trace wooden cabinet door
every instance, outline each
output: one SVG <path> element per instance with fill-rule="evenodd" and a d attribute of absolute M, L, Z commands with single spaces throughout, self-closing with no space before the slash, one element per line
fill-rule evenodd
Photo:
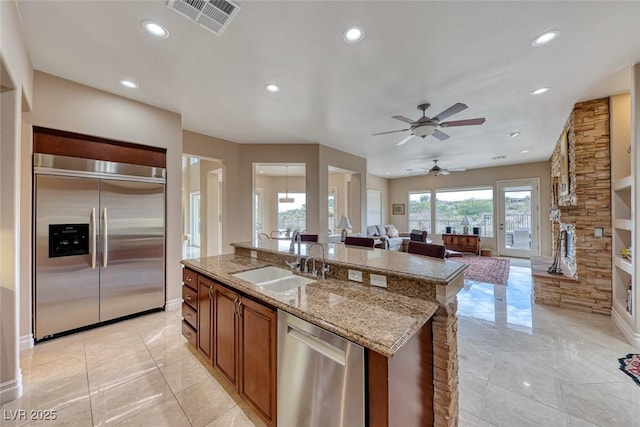
<path fill-rule="evenodd" d="M 238 328 L 237 313 L 239 300 L 239 296 L 234 292 L 226 288 L 216 284 L 213 291 L 214 295 L 214 322 L 215 326 L 214 343 L 214 366 L 222 372 L 229 380 L 237 388 L 238 372 L 237 356 L 238 352 Z"/>
<path fill-rule="evenodd" d="M 213 291 L 214 283 L 211 281 L 200 276 L 198 276 L 198 308 L 197 312 L 198 320 L 197 330 L 198 334 L 197 344 L 198 348 L 207 358 L 211 359 L 212 355 L 212 327 Z"/>
<path fill-rule="evenodd" d="M 276 403 L 276 386 L 277 378 L 276 374 L 277 364 L 276 360 L 277 346 L 277 313 L 271 309 L 241 296 L 239 308 L 240 315 L 239 340 L 239 371 L 240 375 L 239 392 L 257 411 L 268 425 L 275 425 Z"/>

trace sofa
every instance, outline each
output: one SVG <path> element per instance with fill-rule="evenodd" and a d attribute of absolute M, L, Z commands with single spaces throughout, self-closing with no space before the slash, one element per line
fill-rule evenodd
<path fill-rule="evenodd" d="M 429 242 L 427 231 L 414 229 L 409 232 L 399 232 L 394 225 L 390 224 L 388 225 L 375 225 L 367 226 L 366 233 L 366 237 L 373 237 L 381 240 L 382 242 L 378 247 L 394 251 L 400 251 L 407 252 L 408 242 L 412 240 L 414 241 Z"/>

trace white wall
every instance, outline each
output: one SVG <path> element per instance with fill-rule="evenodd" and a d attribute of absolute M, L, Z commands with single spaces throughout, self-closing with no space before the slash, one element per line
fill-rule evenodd
<path fill-rule="evenodd" d="M 0 1 L 0 144 L 0 280 L 0 404 L 18 397 L 22 394 L 22 384 L 19 363 L 20 321 L 30 311 L 22 309 L 21 301 L 28 300 L 29 292 L 25 296 L 21 289 L 30 289 L 30 280 L 28 272 L 29 263 L 22 257 L 30 249 L 30 234 L 21 233 L 32 224 L 29 217 L 31 194 L 25 180 L 21 174 L 21 169 L 25 159 L 22 147 L 22 112 L 29 111 L 32 103 L 33 85 L 33 71 L 17 7 L 15 1 Z"/>
<path fill-rule="evenodd" d="M 540 178 L 539 198 L 541 255 L 546 256 L 551 256 L 551 224 L 549 220 L 548 212 L 550 205 L 550 177 L 551 171 L 549 162 L 538 162 L 532 163 L 470 170 L 463 172 L 454 172 L 446 176 L 439 176 L 435 177 L 422 175 L 399 179 L 389 180 L 389 204 L 401 203 L 408 207 L 408 192 L 452 188 L 459 188 L 467 186 L 491 186 L 497 189 L 497 181 L 530 178 Z M 408 227 L 408 209 L 405 209 L 405 215 L 391 215 L 390 222 L 394 224 L 398 230 L 406 231 Z M 497 248 L 496 238 L 482 237 L 482 245 Z M 498 201 L 494 190 L 494 213 L 498 213 Z M 440 236 L 429 236 L 437 242 L 440 240 Z M 498 231 L 494 230 L 494 237 Z"/>
<path fill-rule="evenodd" d="M 166 149 L 167 174 L 166 195 L 166 300 L 174 304 L 181 299 L 181 266 L 179 262 L 181 258 L 182 230 L 181 222 L 182 154 L 182 124 L 180 115 L 47 74 L 36 71 L 34 82 L 34 108 L 30 116 L 33 125 L 141 144 Z"/>

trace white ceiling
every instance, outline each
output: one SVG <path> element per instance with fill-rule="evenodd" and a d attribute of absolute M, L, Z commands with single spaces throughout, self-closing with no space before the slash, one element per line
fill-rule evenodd
<path fill-rule="evenodd" d="M 435 2 L 425 1 L 238 1 L 242 9 L 220 38 L 166 7 L 166 1 L 49 1 L 18 1 L 34 68 L 182 114 L 185 129 L 241 143 L 319 143 L 368 158 L 368 172 L 387 177 L 405 176 L 407 168 L 431 167 L 433 157 L 449 167 L 476 168 L 547 160 L 574 103 L 629 91 L 629 67 L 640 60 L 640 2 L 512 1 Z M 374 136 L 370 134 L 407 127 L 389 116 L 402 115 L 415 119 L 421 114 L 415 107 L 425 100 L 432 104 L 426 115 L 432 116 L 459 101 L 470 107 L 448 120 L 486 117 L 485 125 L 445 129 L 452 138 L 441 142 L 432 137 L 413 139 L 400 148 L 395 145 L 405 134 Z M 141 20 L 154 19 L 169 28 L 170 38 L 158 40 L 142 30 Z M 365 28 L 365 39 L 356 45 L 342 41 L 343 29 L 355 24 Z M 531 47 L 533 37 L 549 29 L 561 29 L 561 36 L 547 46 Z M 138 90 L 124 89 L 117 82 L 125 77 L 139 82 Z M 552 89 L 546 94 L 530 97 L 529 92 L 545 85 Z M 263 88 L 272 81 L 283 88 L 274 95 Z M 523 132 L 517 139 L 507 136 L 512 131 Z M 505 160 L 491 160 L 505 154 Z"/>

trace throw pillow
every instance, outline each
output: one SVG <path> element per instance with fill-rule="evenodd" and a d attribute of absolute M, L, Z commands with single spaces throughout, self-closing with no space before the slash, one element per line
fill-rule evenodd
<path fill-rule="evenodd" d="M 379 225 L 377 225 L 378 230 L 379 234 L 379 235 L 383 237 L 387 235 L 386 229 L 385 226 Z"/>
<path fill-rule="evenodd" d="M 399 237 L 399 233 L 397 229 L 396 229 L 394 225 L 390 225 L 386 227 L 386 232 L 388 236 L 392 238 L 397 237 Z"/>
<path fill-rule="evenodd" d="M 367 229 L 367 235 L 368 237 L 377 236 L 379 235 L 379 232 L 377 226 L 373 225 L 374 226 L 368 226 Z"/>

